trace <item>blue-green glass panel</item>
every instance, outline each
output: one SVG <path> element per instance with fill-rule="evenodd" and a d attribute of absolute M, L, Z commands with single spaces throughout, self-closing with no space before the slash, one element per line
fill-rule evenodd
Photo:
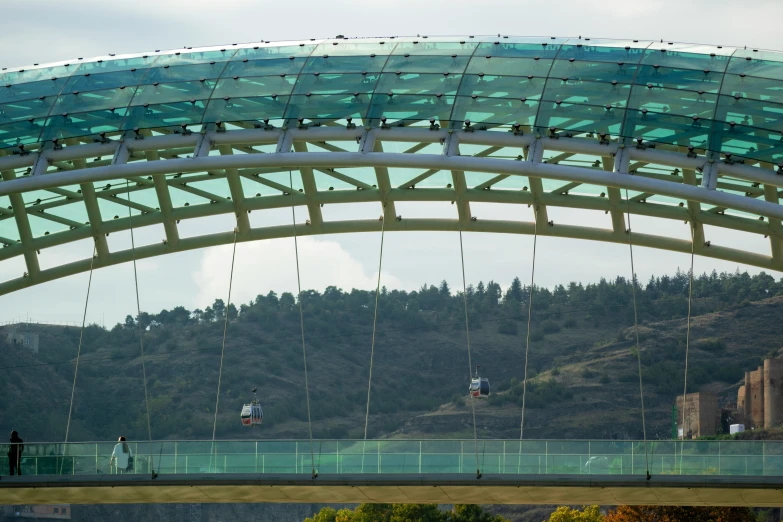
<path fill-rule="evenodd" d="M 627 46 L 629 48 L 591 45 L 586 43 L 578 43 L 576 44 L 564 44 L 561 48 L 559 53 L 556 59 L 567 61 L 571 59 L 578 61 L 605 62 L 622 62 L 630 64 L 635 64 L 639 62 L 644 52 L 644 49 Z"/>
<path fill-rule="evenodd" d="M 55 96 L 60 93 L 66 83 L 67 78 L 59 78 L 53 81 L 51 80 L 45 80 L 36 82 L 19 84 L 0 84 L 0 103 L 32 99 L 43 97 Z"/>
<path fill-rule="evenodd" d="M 143 81 L 144 84 L 151 84 L 156 82 L 163 83 L 170 83 L 182 81 L 187 81 L 218 78 L 226 65 L 226 61 L 210 63 L 181 66 L 162 67 L 155 67 L 149 70 Z"/>
<path fill-rule="evenodd" d="M 305 58 L 289 58 L 247 60 L 245 59 L 241 61 L 232 61 L 228 63 L 222 75 L 225 78 L 232 78 L 235 76 L 242 78 L 249 77 L 279 75 L 297 75 L 305 63 Z"/>
<path fill-rule="evenodd" d="M 46 67 L 27 69 L 23 68 L 5 72 L 2 77 L 2 84 L 11 84 L 28 83 L 46 80 L 50 81 L 53 79 L 65 79 L 80 67 L 77 63 L 50 67 Z"/>
<path fill-rule="evenodd" d="M 284 118 L 304 118 L 312 120 L 334 120 L 348 117 L 357 118 L 363 117 L 367 110 L 369 95 L 363 94 L 356 96 L 347 94 L 324 95 L 299 95 L 291 96 Z"/>
<path fill-rule="evenodd" d="M 769 102 L 742 98 L 738 99 L 728 96 L 720 96 L 718 107 L 716 114 L 716 119 L 741 125 L 750 126 L 767 129 L 781 131 L 783 128 L 783 105 Z"/>
<path fill-rule="evenodd" d="M 82 75 L 87 73 L 98 74 L 104 74 L 135 69 L 142 72 L 148 68 L 155 61 L 156 57 L 148 57 L 137 56 L 117 59 L 99 60 L 92 62 L 83 63 L 75 75 Z"/>
<path fill-rule="evenodd" d="M 167 65 L 173 67 L 185 65 L 204 64 L 225 62 L 233 56 L 235 49 L 226 48 L 228 49 L 209 51 L 199 51 L 177 52 L 160 56 L 154 63 L 155 68 L 161 68 Z"/>
<path fill-rule="evenodd" d="M 747 76 L 743 77 L 733 74 L 725 74 L 720 93 L 732 96 L 738 95 L 744 98 L 766 101 L 779 104 L 783 103 L 783 83 L 775 80 Z"/>
<path fill-rule="evenodd" d="M 287 58 L 291 56 L 298 57 L 306 57 L 310 55 L 317 45 L 309 43 L 291 45 L 274 45 L 243 48 L 238 49 L 233 58 L 234 61 L 241 60 L 246 58 L 250 60 Z"/>
<path fill-rule="evenodd" d="M 481 43 L 476 51 L 476 56 L 482 56 L 489 55 L 494 56 L 535 58 L 546 59 L 552 59 L 558 53 L 562 40 L 551 40 L 547 38 L 542 38 L 538 39 L 524 39 L 528 41 L 517 41 L 521 39 L 498 39 L 498 45 L 493 42 L 487 42 Z"/>
<path fill-rule="evenodd" d="M 742 125 L 731 126 L 727 124 L 716 122 L 712 140 L 713 150 L 746 157 L 777 164 L 783 161 L 783 143 L 780 131 L 773 132 Z"/>
<path fill-rule="evenodd" d="M 576 103 L 600 106 L 624 107 L 631 91 L 631 86 L 627 84 L 620 84 L 614 85 L 607 83 L 593 82 L 589 81 L 584 82 L 551 78 L 547 81 L 543 96 L 544 100 L 571 104 Z"/>
<path fill-rule="evenodd" d="M 714 48 L 710 51 L 698 48 L 679 47 L 675 48 L 666 44 L 656 44 L 650 48 L 647 49 L 641 61 L 642 64 L 649 65 L 658 65 L 664 67 L 701 70 L 708 70 L 712 72 L 720 73 L 725 71 L 729 61 L 729 57 L 724 54 L 720 53 L 720 49 Z M 692 52 L 700 50 L 705 51 L 707 53 Z"/>
<path fill-rule="evenodd" d="M 122 125 L 122 129 L 145 128 L 164 126 L 170 126 L 186 124 L 200 123 L 205 110 L 206 100 L 196 100 L 193 102 L 172 102 L 158 105 L 140 106 L 130 107 L 128 114 Z"/>
<path fill-rule="evenodd" d="M 671 89 L 634 85 L 627 107 L 634 109 L 645 109 L 656 112 L 703 118 L 712 118 L 715 110 L 717 95 L 713 94 Z"/>
<path fill-rule="evenodd" d="M 416 95 L 397 95 L 390 97 L 386 94 L 375 94 L 371 102 L 368 117 L 372 119 L 377 119 L 383 116 L 391 120 L 425 120 L 431 118 L 435 118 L 440 121 L 448 120 L 451 112 L 454 98 L 446 96 Z"/>
<path fill-rule="evenodd" d="M 635 78 L 637 66 L 634 64 L 627 64 L 620 65 L 616 63 L 604 62 L 565 61 L 558 58 L 553 64 L 551 70 L 548 75 L 553 78 L 568 78 L 572 80 L 592 81 L 626 83 L 631 83 Z"/>
<path fill-rule="evenodd" d="M 47 97 L 43 99 L 33 99 L 2 104 L 0 104 L 0 122 L 5 122 L 23 120 L 44 117 L 49 113 L 56 100 L 56 97 Z"/>
<path fill-rule="evenodd" d="M 649 84 L 658 87 L 662 87 L 670 89 L 682 89 L 694 91 L 702 91 L 708 93 L 717 93 L 720 88 L 723 75 L 715 72 L 706 73 L 702 70 L 688 69 L 678 69 L 666 67 L 656 67 L 651 65 L 639 66 L 635 81 L 636 84 L 645 85 Z"/>
<path fill-rule="evenodd" d="M 221 98 L 210 100 L 203 119 L 204 122 L 229 121 L 248 121 L 255 120 L 260 121 L 266 118 L 272 120 L 282 118 L 289 100 L 289 96 L 265 97 L 232 97 L 227 101 Z"/>
<path fill-rule="evenodd" d="M 60 139 L 92 135 L 96 135 L 102 132 L 112 132 L 121 130 L 126 108 L 112 110 L 94 110 L 89 112 L 75 113 L 69 113 L 65 116 L 60 114 L 50 116 L 46 122 L 40 139 L 44 141 L 56 138 Z"/>
<path fill-rule="evenodd" d="M 779 80 L 783 80 L 783 63 L 759 59 L 750 57 L 744 57 L 733 56 L 726 72 L 734 74 L 751 76 Z"/>
<path fill-rule="evenodd" d="M 367 56 L 372 54 L 379 55 L 388 55 L 392 50 L 394 46 L 393 41 L 380 43 L 380 41 L 370 42 L 359 42 L 347 40 L 349 41 L 340 41 L 326 42 L 319 44 L 312 54 L 314 56 L 324 56 L 322 55 L 354 57 Z"/>
<path fill-rule="evenodd" d="M 63 93 L 103 90 L 124 87 L 134 87 L 140 83 L 148 69 L 137 69 L 133 71 L 128 70 L 104 73 L 97 73 L 95 72 L 75 75 L 69 78 L 67 83 L 62 90 Z"/>
<path fill-rule="evenodd" d="M 454 74 L 417 74 L 413 73 L 396 75 L 396 73 L 382 73 L 376 89 L 376 93 L 411 94 L 418 94 L 422 95 L 427 94 L 440 94 L 445 95 L 456 94 L 462 75 Z"/>
<path fill-rule="evenodd" d="M 314 94 L 361 93 L 368 93 L 373 91 L 379 77 L 379 73 L 357 74 L 322 74 L 312 73 L 300 75 L 294 89 L 294 94 L 305 94 L 309 93 Z"/>
<path fill-rule="evenodd" d="M 20 144 L 25 145 L 37 142 L 41 132 L 41 127 L 43 120 L 35 121 L 21 121 L 5 124 L 0 124 L 0 146 L 4 148 L 16 146 Z"/>
<path fill-rule="evenodd" d="M 281 77 L 279 76 L 269 76 L 265 77 L 241 78 L 235 80 L 232 78 L 224 78 L 219 80 L 212 95 L 212 98 L 239 97 L 248 97 L 282 95 L 284 96 L 290 94 L 296 81 L 296 77 L 292 76 Z"/>
<path fill-rule="evenodd" d="M 580 105 L 565 103 L 557 104 L 552 101 L 541 102 L 540 110 L 535 125 L 539 128 L 546 129 L 554 127 L 559 130 L 565 130 L 577 132 L 588 132 L 607 133 L 613 135 L 620 135 L 621 128 L 625 115 L 625 110 L 613 108 L 609 110 L 601 106 Z"/>
<path fill-rule="evenodd" d="M 645 114 L 638 110 L 627 110 L 627 119 L 624 128 L 624 135 L 631 138 L 640 137 L 648 141 L 675 144 L 684 146 L 691 145 L 698 148 L 707 148 L 712 122 L 706 119 L 695 120 L 691 117 L 672 114 L 649 112 Z"/>
<path fill-rule="evenodd" d="M 456 41 L 442 41 L 438 42 L 427 39 L 417 39 L 407 42 L 399 41 L 391 54 L 398 55 L 410 54 L 413 55 L 449 55 L 453 54 L 462 55 L 471 55 L 478 44 L 475 42 L 464 41 L 464 43 Z"/>
<path fill-rule="evenodd" d="M 66 94 L 58 97 L 52 110 L 52 114 L 57 114 L 77 112 L 85 112 L 113 107 L 126 107 L 130 102 L 135 92 L 135 88 L 118 89 L 118 88 L 100 91 L 84 92 Z"/>
<path fill-rule="evenodd" d="M 143 85 L 138 88 L 134 97 L 131 103 L 134 106 L 148 104 L 152 104 L 176 102 L 186 100 L 201 100 L 209 98 L 215 84 L 215 80 L 207 80 L 203 81 L 194 81 L 155 85 Z"/>
<path fill-rule="evenodd" d="M 308 59 L 302 71 L 303 74 L 316 72 L 329 74 L 342 73 L 381 72 L 388 57 L 379 55 L 372 56 L 331 56 L 327 57 L 319 56 L 313 56 Z"/>
<path fill-rule="evenodd" d="M 455 54 L 451 55 L 436 55 L 432 56 L 404 55 L 394 55 L 389 57 L 384 68 L 385 72 L 418 73 L 460 73 L 464 71 L 467 65 L 469 59 L 467 56 Z"/>
<path fill-rule="evenodd" d="M 545 78 L 532 78 L 513 76 L 491 76 L 465 75 L 459 89 L 459 95 L 468 96 L 506 98 L 523 99 L 538 99 L 541 95 L 546 82 Z"/>
<path fill-rule="evenodd" d="M 551 59 L 518 58 L 493 56 L 489 58 L 482 56 L 474 56 L 470 61 L 467 68 L 467 72 L 471 74 L 478 74 L 527 77 L 531 76 L 540 77 L 546 77 L 549 73 L 552 63 Z"/>

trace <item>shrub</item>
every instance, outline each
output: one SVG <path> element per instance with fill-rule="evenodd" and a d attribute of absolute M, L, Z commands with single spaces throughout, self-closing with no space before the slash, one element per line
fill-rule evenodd
<path fill-rule="evenodd" d="M 581 372 L 581 377 L 588 379 L 593 378 L 596 374 L 588 368 L 584 368 Z"/>
<path fill-rule="evenodd" d="M 567 329 L 575 328 L 577 325 L 577 320 L 571 317 L 565 320 L 563 324 L 563 327 Z"/>
<path fill-rule="evenodd" d="M 530 341 L 533 342 L 538 342 L 544 340 L 545 336 L 543 332 L 539 330 L 532 330 L 530 334 Z"/>
<path fill-rule="evenodd" d="M 518 335 L 518 325 L 515 321 L 506 319 L 499 324 L 498 331 L 500 334 L 509 335 Z"/>
<path fill-rule="evenodd" d="M 545 320 L 541 325 L 542 330 L 546 334 L 551 334 L 559 332 L 561 329 L 560 325 L 554 321 L 550 320 Z"/>
<path fill-rule="evenodd" d="M 611 382 L 611 379 L 608 374 L 605 373 L 601 375 L 599 379 L 599 383 L 603 384 L 607 384 Z"/>
<path fill-rule="evenodd" d="M 560 368 L 556 366 L 552 368 L 551 372 L 553 376 L 559 376 L 560 374 Z"/>

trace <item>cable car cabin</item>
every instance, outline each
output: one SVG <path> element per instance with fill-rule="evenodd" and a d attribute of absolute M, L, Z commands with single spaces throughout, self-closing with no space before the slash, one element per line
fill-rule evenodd
<path fill-rule="evenodd" d="M 253 403 L 244 405 L 241 412 L 241 419 L 242 425 L 247 426 L 258 425 L 262 424 L 263 415 L 261 406 L 256 400 Z"/>
<path fill-rule="evenodd" d="M 487 378 L 476 377 L 476 378 L 471 379 L 471 383 L 469 389 L 469 396 L 477 398 L 487 398 L 490 394 L 490 386 Z"/>

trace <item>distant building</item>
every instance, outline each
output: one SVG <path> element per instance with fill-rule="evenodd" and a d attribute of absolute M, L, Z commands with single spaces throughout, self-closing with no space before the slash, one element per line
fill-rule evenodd
<path fill-rule="evenodd" d="M 678 395 L 676 404 L 677 410 L 677 423 L 678 433 L 684 438 L 696 438 L 702 436 L 709 436 L 717 434 L 717 430 L 721 423 L 721 413 L 718 407 L 718 399 L 716 394 L 700 392 L 687 394 L 684 406 L 683 397 Z"/>
<path fill-rule="evenodd" d="M 35 505 L 13 506 L 4 506 L 3 513 L 10 518 L 32 519 L 39 520 L 46 519 L 67 520 L 71 520 L 71 506 L 67 504 L 62 505 Z"/>
<path fill-rule="evenodd" d="M 744 385 L 740 386 L 738 393 L 737 410 L 740 422 L 744 424 L 746 428 L 752 428 L 771 427 L 783 423 L 783 359 L 766 359 L 763 364 L 753 371 L 745 372 Z"/>
<path fill-rule="evenodd" d="M 37 354 L 39 350 L 39 335 L 36 333 L 27 332 L 19 330 L 13 329 L 6 334 L 6 342 L 10 345 L 17 347 L 21 347 L 29 350 L 32 352 Z"/>

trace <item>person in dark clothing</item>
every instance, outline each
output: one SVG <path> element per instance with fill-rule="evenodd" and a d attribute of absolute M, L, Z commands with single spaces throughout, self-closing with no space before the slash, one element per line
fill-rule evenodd
<path fill-rule="evenodd" d="M 10 443 L 8 452 L 10 473 L 11 477 L 15 474 L 22 476 L 21 467 L 21 456 L 24 448 L 23 441 L 19 436 L 17 431 L 12 431 L 10 439 Z"/>

